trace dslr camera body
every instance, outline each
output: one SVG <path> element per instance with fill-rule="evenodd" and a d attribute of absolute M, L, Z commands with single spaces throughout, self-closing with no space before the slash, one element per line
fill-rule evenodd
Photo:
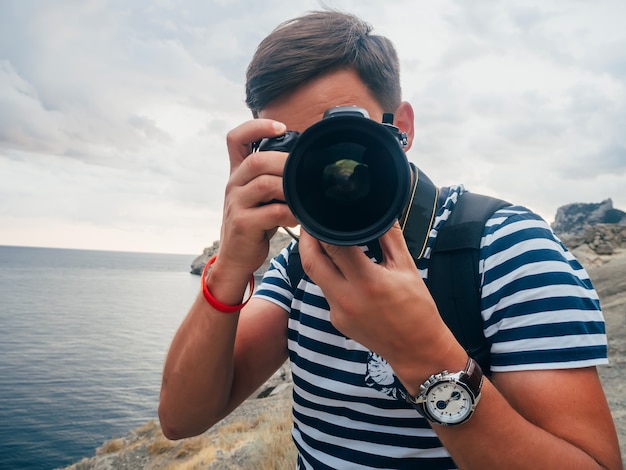
<path fill-rule="evenodd" d="M 283 172 L 283 186 L 286 202 L 303 228 L 317 239 L 332 244 L 346 246 L 364 244 L 376 239 L 386 232 L 400 216 L 409 198 L 411 179 L 411 169 L 403 149 L 407 144 L 407 136 L 393 125 L 393 114 L 385 114 L 381 123 L 371 120 L 366 110 L 355 106 L 342 106 L 327 110 L 322 120 L 312 125 L 303 132 L 287 131 L 284 135 L 273 138 L 263 139 L 254 145 L 254 151 L 281 151 L 289 153 Z"/>

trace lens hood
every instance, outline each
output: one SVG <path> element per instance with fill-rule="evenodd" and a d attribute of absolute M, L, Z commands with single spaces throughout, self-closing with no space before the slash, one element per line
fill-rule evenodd
<path fill-rule="evenodd" d="M 333 113 L 306 129 L 298 138 L 291 149 L 284 168 L 283 183 L 286 202 L 304 229 L 317 239 L 332 244 L 346 246 L 364 244 L 379 237 L 387 231 L 399 217 L 408 200 L 410 189 L 410 167 L 403 149 L 397 128 L 371 120 L 365 115 L 351 111 Z"/>

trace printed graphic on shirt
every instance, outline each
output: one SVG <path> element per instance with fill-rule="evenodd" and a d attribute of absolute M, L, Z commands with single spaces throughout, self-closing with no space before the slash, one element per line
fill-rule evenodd
<path fill-rule="evenodd" d="M 376 353 L 371 352 L 368 354 L 367 367 L 367 374 L 365 378 L 366 385 L 384 393 L 391 398 L 405 400 L 406 396 L 402 385 L 393 372 L 393 370 L 387 361 Z"/>

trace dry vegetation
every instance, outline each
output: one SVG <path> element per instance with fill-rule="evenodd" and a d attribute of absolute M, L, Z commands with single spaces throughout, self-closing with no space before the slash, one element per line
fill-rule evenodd
<path fill-rule="evenodd" d="M 97 451 L 95 457 L 84 459 L 68 468 L 69 470 L 106 469 L 124 470 L 141 468 L 158 470 L 285 470 L 294 468 L 296 457 L 296 451 L 291 439 L 291 416 L 288 399 L 273 397 L 251 401 L 245 404 L 235 413 L 212 429 L 197 437 L 172 442 L 163 436 L 158 422 L 152 421 L 133 431 L 128 437 L 112 439 L 106 442 Z"/>

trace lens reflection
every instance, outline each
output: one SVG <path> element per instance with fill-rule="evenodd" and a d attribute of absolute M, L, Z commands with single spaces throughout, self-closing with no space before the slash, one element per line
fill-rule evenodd
<path fill-rule="evenodd" d="M 351 159 L 341 159 L 324 167 L 323 176 L 323 182 L 324 194 L 331 199 L 343 203 L 353 203 L 361 200 L 368 195 L 371 186 L 370 177 L 370 173 L 368 165 L 360 163 Z"/>

